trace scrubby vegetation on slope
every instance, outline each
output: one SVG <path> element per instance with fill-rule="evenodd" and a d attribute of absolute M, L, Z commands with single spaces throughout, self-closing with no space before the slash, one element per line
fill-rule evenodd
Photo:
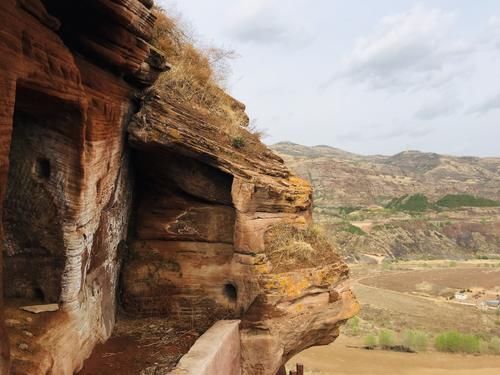
<path fill-rule="evenodd" d="M 443 197 L 436 202 L 438 206 L 450 208 L 471 207 L 500 207 L 500 202 L 493 200 L 475 196 L 464 194 L 450 194 Z"/>
<path fill-rule="evenodd" d="M 222 129 L 232 137 L 234 148 L 240 148 L 259 140 L 263 133 L 256 130 L 253 124 L 249 125 L 249 119 L 245 112 L 245 106 L 233 98 L 224 91 L 230 73 L 229 60 L 236 56 L 234 51 L 213 47 L 203 47 L 198 44 L 192 34 L 179 17 L 168 15 L 160 8 L 156 6 L 155 11 L 157 18 L 154 29 L 152 44 L 157 48 L 163 51 L 172 69 L 161 75 L 155 85 L 165 95 L 170 96 L 183 103 L 187 103 L 208 121 Z"/>
<path fill-rule="evenodd" d="M 348 222 L 346 222 L 339 226 L 337 229 L 338 230 L 345 232 L 351 233 L 352 234 L 361 236 L 366 234 L 362 229 Z"/>
<path fill-rule="evenodd" d="M 300 229 L 294 226 L 285 224 L 281 225 L 276 225 L 266 232 L 266 251 L 268 258 L 272 265 L 274 272 L 284 272 L 300 268 L 316 267 L 327 264 L 339 259 L 339 257 L 320 227 L 312 225 L 304 229 Z"/>
<path fill-rule="evenodd" d="M 420 194 L 406 195 L 392 199 L 386 206 L 387 209 L 392 209 L 397 211 L 418 212 L 423 212 L 429 209 L 439 209 L 440 207 L 445 208 L 454 209 L 464 207 L 500 207 L 500 202 L 486 198 L 464 194 L 448 194 L 436 201 L 434 204 L 429 202 L 428 198 L 424 194 L 418 193 Z"/>
<path fill-rule="evenodd" d="M 392 209 L 402 211 L 423 212 L 431 207 L 426 196 L 423 194 L 416 194 L 412 195 L 405 195 L 401 197 L 393 199 L 386 207 Z"/>

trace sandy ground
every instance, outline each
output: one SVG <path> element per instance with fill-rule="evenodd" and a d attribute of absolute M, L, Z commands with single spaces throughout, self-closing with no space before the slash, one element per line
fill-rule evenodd
<path fill-rule="evenodd" d="M 454 269 L 428 270 L 404 272 L 399 271 L 381 274 L 377 277 L 363 278 L 352 281 L 352 289 L 362 305 L 361 317 L 378 325 L 398 331 L 406 329 L 417 329 L 427 332 L 438 332 L 454 329 L 467 333 L 486 333 L 500 337 L 500 326 L 494 323 L 497 319 L 494 312 L 481 312 L 476 307 L 429 296 L 421 296 L 408 293 L 419 283 L 428 280 L 441 286 L 469 284 L 477 286 L 483 286 L 500 285 L 500 280 L 498 271 L 485 270 L 477 268 L 452 268 Z M 380 285 L 385 287 L 370 286 L 363 284 L 369 281 L 373 285 Z M 404 290 L 405 292 L 395 291 Z"/>
<path fill-rule="evenodd" d="M 479 287 L 486 289 L 500 288 L 500 270 L 496 269 L 472 268 L 451 268 L 447 269 L 440 269 L 424 270 L 404 272 L 397 274 L 397 282 L 395 282 L 395 273 L 389 273 L 365 278 L 360 281 L 362 284 L 395 291 L 404 292 L 412 292 L 417 290 L 417 286 L 422 283 L 429 283 L 442 288 L 450 288 L 459 289 Z"/>
<path fill-rule="evenodd" d="M 485 333 L 500 337 L 500 326 L 494 323 L 497 319 L 495 314 L 490 312 L 485 313 L 472 306 L 449 302 L 440 297 L 414 295 L 416 288 L 423 282 L 443 288 L 450 287 L 459 288 L 476 286 L 491 288 L 500 285 L 500 273 L 498 269 L 464 268 L 447 268 L 443 269 L 411 271 L 396 271 L 379 273 L 372 277 L 366 277 L 374 274 L 369 270 L 358 269 L 352 283 L 353 291 L 362 305 L 361 318 L 379 327 L 385 327 L 401 332 L 407 329 L 417 329 L 430 333 L 437 333 L 449 329 L 478 334 Z M 337 341 L 328 346 L 310 348 L 298 355 L 289 362 L 290 366 L 298 362 L 305 365 L 306 375 L 432 375 L 500 375 L 500 356 L 484 355 L 479 356 L 443 353 L 432 351 L 421 353 L 402 353 L 378 350 L 372 351 L 349 347 L 362 345 L 362 337 L 349 337 L 341 335 Z"/>
<path fill-rule="evenodd" d="M 352 343 L 350 338 L 342 336 L 336 342 L 327 346 L 311 348 L 301 353 L 292 359 L 289 363 L 304 363 L 307 374 L 321 375 L 325 374 L 332 375 L 442 375 L 500 375 L 500 356 L 477 356 L 453 354 L 446 354 L 433 352 L 413 354 L 377 350 L 371 351 L 345 347 Z"/>

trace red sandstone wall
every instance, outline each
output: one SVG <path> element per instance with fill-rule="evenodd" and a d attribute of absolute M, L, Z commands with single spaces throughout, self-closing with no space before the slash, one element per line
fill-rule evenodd
<path fill-rule="evenodd" d="M 9 152 L 14 126 L 37 126 L 38 139 L 25 140 L 33 149 L 14 158 L 10 169 L 32 186 L 9 202 L 8 224 L 3 214 L 7 206 L 0 206 L 4 228 L 0 231 L 3 257 L 13 278 L 26 271 L 25 280 L 5 288 L 14 296 L 38 287 L 43 295 L 58 299 L 61 309 L 42 322 L 30 344 L 28 354 L 19 350 L 18 335 L 11 333 L 13 365 L 18 373 L 74 374 L 97 342 L 108 339 L 114 324 L 118 276 L 132 203 L 133 180 L 126 131 L 137 156 L 153 158 L 134 164 L 145 179 L 138 178 L 136 221 L 123 281 L 125 307 L 136 313 L 176 313 L 192 323 L 193 310 L 198 317 L 219 318 L 212 312 L 242 316 L 242 372 L 248 374 L 273 374 L 293 354 L 315 344 L 331 342 L 338 334 L 338 327 L 357 311 L 357 304 L 347 285 L 348 267 L 339 259 L 308 269 L 275 274 L 266 255 L 265 233 L 274 225 L 284 223 L 305 227 L 311 220 L 311 186 L 291 175 L 281 160 L 257 140 L 251 148 L 235 149 L 231 137 L 196 114 L 190 103 L 169 99 L 166 91 L 142 96 L 144 103 L 129 125 L 136 89 L 151 84 L 166 65 L 159 54 L 147 44 L 154 20 L 151 0 L 0 0 L 0 203 L 9 189 Z M 21 245 L 16 231 L 23 226 L 29 226 L 36 246 Z M 29 272 L 47 266 L 29 251 L 34 247 L 46 255 L 49 265 L 44 272 Z M 53 221 L 58 233 L 57 241 L 46 236 Z M 0 335 L 0 345 L 6 349 L 6 336 Z M 30 115 L 19 123 L 18 112 Z M 24 221 L 30 212 L 35 223 Z M 158 273 L 149 274 L 157 261 Z M 42 276 L 54 270 L 49 279 Z M 15 241 L 4 246 L 5 239 Z"/>
<path fill-rule="evenodd" d="M 48 371 L 42 366 L 51 366 L 52 373 L 73 373 L 90 352 L 95 342 L 107 338 L 114 324 L 116 288 L 119 268 L 118 251 L 126 236 L 131 200 L 131 184 L 128 149 L 125 144 L 125 129 L 133 108 L 132 96 L 136 89 L 127 82 L 143 85 L 151 83 L 163 66 L 148 66 L 150 47 L 144 39 L 149 37 L 154 20 L 149 1 L 115 1 L 103 0 L 71 4 L 63 0 L 1 0 L 0 5 L 0 135 L 0 213 L 8 184 L 9 154 L 15 109 L 35 115 L 47 112 L 62 113 L 64 122 L 52 133 L 43 130 L 37 153 L 43 149 L 50 164 L 51 175 L 43 183 L 46 199 L 51 200 L 56 211 L 62 233 L 62 266 L 60 274 L 60 293 L 57 297 L 62 308 L 48 324 L 45 336 L 37 338 L 40 350 L 32 356 L 33 364 L 25 370 L 36 373 Z M 5 357 L 7 350 L 7 338 L 2 325 L 2 292 L 0 298 L 0 353 Z M 36 268 L 36 259 L 28 254 L 26 258 L 16 257 L 16 266 L 21 270 L 31 266 Z M 42 211 L 34 198 L 27 210 Z M 47 13 L 46 6 L 55 11 L 59 19 Z M 1 244 L 9 233 L 0 230 Z M 97 27 L 108 31 L 98 34 L 91 32 Z M 42 284 L 46 281 L 38 277 L 30 282 Z M 6 369 L 5 361 L 0 360 L 0 369 Z M 89 26 L 80 24 L 88 16 Z M 0 266 L 3 252 L 14 250 L 1 248 Z M 69 48 L 65 39 L 75 43 Z M 17 348 L 14 344 L 11 349 L 17 353 Z"/>

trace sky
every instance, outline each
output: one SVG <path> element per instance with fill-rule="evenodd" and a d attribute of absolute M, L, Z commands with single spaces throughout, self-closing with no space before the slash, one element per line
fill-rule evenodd
<path fill-rule="evenodd" d="M 500 0 L 430 0 L 426 1 L 394 0 L 156 0 L 161 6 L 173 13 L 180 13 L 184 22 L 192 29 L 201 46 L 215 46 L 236 51 L 238 57 L 230 62 L 232 73 L 227 84 L 230 94 L 246 104 L 249 117 L 269 135 L 264 141 L 269 144 L 281 141 L 289 141 L 306 145 L 327 145 L 362 154 L 393 154 L 406 150 L 415 150 L 457 155 L 500 156 Z"/>

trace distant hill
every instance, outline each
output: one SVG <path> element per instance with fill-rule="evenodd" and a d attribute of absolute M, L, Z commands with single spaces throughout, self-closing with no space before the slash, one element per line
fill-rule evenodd
<path fill-rule="evenodd" d="M 371 156 L 358 155 L 328 146 L 316 146 L 310 147 L 287 142 L 282 142 L 271 146 L 296 173 L 312 182 L 314 189 L 314 216 L 328 230 L 328 234 L 349 261 L 370 262 L 376 259 L 428 259 L 441 258 L 500 257 L 500 158 L 460 157 L 415 151 L 405 151 L 392 156 L 375 155 Z"/>
<path fill-rule="evenodd" d="M 298 144 L 290 142 L 281 142 L 273 145 L 270 147 L 279 153 L 292 156 L 317 158 L 318 157 L 327 156 L 345 158 L 358 158 L 362 156 L 347 152 L 340 149 L 325 145 L 309 146 L 305 146 Z"/>
<path fill-rule="evenodd" d="M 414 151 L 405 151 L 392 156 L 383 156 L 379 155 L 369 156 L 358 155 L 328 146 L 317 146 L 309 147 L 287 142 L 280 142 L 271 147 L 284 158 L 290 167 L 303 177 L 310 180 L 315 188 L 316 198 L 315 203 L 320 206 L 329 206 L 384 205 L 393 199 L 407 194 L 410 195 L 420 193 L 424 194 L 431 200 L 437 200 L 448 194 L 466 194 L 500 201 L 500 158 L 459 157 Z"/>

